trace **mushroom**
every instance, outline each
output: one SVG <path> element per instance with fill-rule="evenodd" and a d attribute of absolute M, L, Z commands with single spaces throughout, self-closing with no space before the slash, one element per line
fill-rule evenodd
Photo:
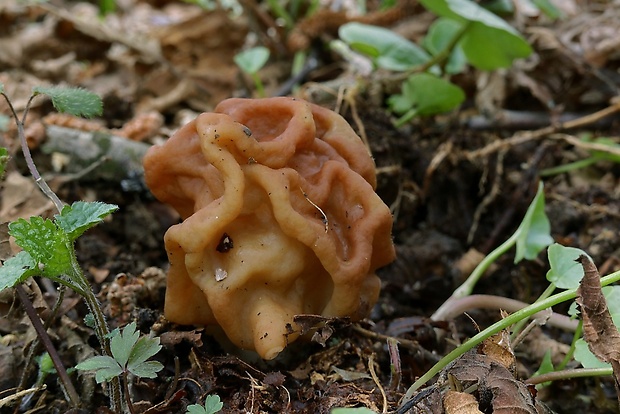
<path fill-rule="evenodd" d="M 394 260 L 395 253 L 391 238 L 392 218 L 388 208 L 375 193 L 376 180 L 375 167 L 366 147 L 345 120 L 334 112 L 299 99 L 279 97 L 260 99 L 229 99 L 220 103 L 213 113 L 204 113 L 183 127 L 162 145 L 151 147 L 144 159 L 146 182 L 155 196 L 178 211 L 184 221 L 171 227 L 165 234 L 165 245 L 170 262 L 165 303 L 165 317 L 178 324 L 219 325 L 234 345 L 247 350 L 255 350 L 263 359 L 272 359 L 300 335 L 292 317 L 301 314 L 313 314 L 328 317 L 351 317 L 354 321 L 365 317 L 378 299 L 380 282 L 374 271 Z"/>

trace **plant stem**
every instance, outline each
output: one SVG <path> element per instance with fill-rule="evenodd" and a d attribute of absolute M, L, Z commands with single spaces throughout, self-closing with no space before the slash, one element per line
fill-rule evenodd
<path fill-rule="evenodd" d="M 575 330 L 571 344 L 569 350 L 566 355 L 562 362 L 554 369 L 558 370 L 563 370 L 566 366 L 573 358 L 576 346 L 577 340 L 582 337 L 583 327 L 583 321 L 580 320 L 576 330 Z"/>
<path fill-rule="evenodd" d="M 554 283 L 550 283 L 546 289 L 539 297 L 535 302 L 538 302 L 547 298 L 555 291 L 556 287 Z M 523 319 L 525 320 L 520 321 L 513 326 L 513 331 L 511 335 L 511 340 L 517 337 L 527 322 L 527 319 Z"/>
<path fill-rule="evenodd" d="M 18 135 L 20 142 L 21 148 L 29 170 L 34 180 L 41 190 L 54 204 L 57 210 L 60 212 L 64 205 L 57 196 L 50 188 L 45 180 L 40 175 L 35 165 L 25 137 L 24 125 L 30 108 L 31 103 L 35 96 L 33 94 L 28 101 L 21 120 L 19 119 L 15 110 L 11 102 L 5 94 L 2 94 L 7 102 L 11 112 L 14 117 L 18 130 Z"/>
<path fill-rule="evenodd" d="M 128 372 L 126 369 L 123 373 L 123 384 L 125 399 L 126 404 L 131 414 L 136 414 L 135 410 L 132 403 L 130 396 L 129 387 L 129 383 Z"/>
<path fill-rule="evenodd" d="M 604 376 L 608 376 L 613 374 L 613 370 L 610 366 L 609 368 L 581 368 L 550 372 L 533 377 L 525 381 L 526 384 L 531 384 L 533 385 L 551 381 L 563 380 L 567 379 L 583 377 Z"/>
<path fill-rule="evenodd" d="M 38 338 L 40 339 L 51 358 L 55 368 L 73 407 L 78 407 L 80 404 L 80 399 L 78 394 L 71 381 L 59 356 L 40 319 L 22 286 L 17 284 L 16 290 L 22 304 L 37 333 Z"/>
<path fill-rule="evenodd" d="M 438 316 L 447 313 L 448 309 L 452 307 L 451 301 L 470 295 L 479 280 L 491 264 L 495 262 L 498 258 L 515 245 L 521 231 L 519 227 L 512 236 L 499 246 L 492 251 L 482 260 L 463 284 L 454 291 L 450 298 L 447 299 L 431 317 L 432 320 L 439 320 Z"/>
<path fill-rule="evenodd" d="M 533 304 L 521 310 L 514 313 L 490 326 L 473 337 L 448 354 L 443 358 L 413 384 L 407 391 L 401 402 L 401 406 L 411 399 L 417 390 L 449 364 L 456 359 L 491 336 L 519 321 L 528 318 L 536 313 L 566 301 L 574 299 L 577 295 L 577 288 L 561 292 L 542 301 Z M 620 270 L 605 277 L 601 278 L 601 286 L 606 286 L 620 280 Z"/>

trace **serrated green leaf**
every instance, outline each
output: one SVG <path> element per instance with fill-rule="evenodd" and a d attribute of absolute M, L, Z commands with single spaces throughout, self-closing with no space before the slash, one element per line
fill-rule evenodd
<path fill-rule="evenodd" d="M 146 361 L 139 364 L 131 365 L 127 368 L 131 373 L 139 377 L 144 378 L 153 378 L 157 377 L 157 373 L 163 369 L 163 365 L 157 361 Z"/>
<path fill-rule="evenodd" d="M 17 244 L 30 254 L 32 258 L 40 268 L 41 275 L 57 279 L 60 275 L 71 274 L 71 257 L 73 251 L 73 247 L 66 234 L 63 230 L 57 227 L 55 223 L 50 220 L 35 216 L 28 221 L 23 218 L 9 224 L 9 233 L 14 236 Z"/>
<path fill-rule="evenodd" d="M 374 59 L 376 65 L 382 68 L 395 71 L 404 71 L 425 63 L 430 59 L 430 55 L 422 49 L 408 40 L 387 29 L 375 26 L 352 22 L 341 26 L 339 29 L 339 37 L 347 43 L 354 49 L 362 53 L 368 52 L 369 50 L 374 51 L 370 56 Z"/>
<path fill-rule="evenodd" d="M 450 111 L 462 103 L 465 98 L 464 92 L 457 86 L 447 81 L 427 73 L 420 73 L 412 75 L 403 83 L 402 94 L 398 95 L 393 95 L 388 101 L 394 111 L 399 110 L 401 114 L 403 109 L 409 110 L 415 108 L 418 115 L 430 115 Z M 410 105 L 405 105 L 406 101 Z"/>
<path fill-rule="evenodd" d="M 524 257 L 528 260 L 533 260 L 540 252 L 544 248 L 553 243 L 553 239 L 550 234 L 550 224 L 544 210 L 545 206 L 544 189 L 544 184 L 540 182 L 538 190 L 526 213 L 524 218 L 517 231 L 518 235 L 516 242 L 516 251 L 514 263 L 519 263 Z"/>
<path fill-rule="evenodd" d="M 133 365 L 137 365 L 147 360 L 157 354 L 162 347 L 160 344 L 160 338 L 150 338 L 143 335 L 137 342 L 133 348 L 129 357 L 128 363 L 128 367 L 131 367 Z"/>
<path fill-rule="evenodd" d="M 40 273 L 38 269 L 36 269 L 36 263 L 27 251 L 21 251 L 15 256 L 6 260 L 0 268 L 0 291 L 10 287 L 13 287 L 27 279 L 29 277 L 34 276 Z"/>
<path fill-rule="evenodd" d="M 509 67 L 514 59 L 528 57 L 533 50 L 530 46 L 513 27 L 497 16 L 470 0 L 420 0 L 427 9 L 440 16 L 449 18 L 469 25 L 467 31 L 463 34 L 460 44 L 468 60 L 472 65 L 484 70 L 490 70 L 502 67 Z"/>
<path fill-rule="evenodd" d="M 577 288 L 584 274 L 582 265 L 576 261 L 582 254 L 587 255 L 583 250 L 576 248 L 568 247 L 555 243 L 548 247 L 548 258 L 550 265 L 550 269 L 547 273 L 546 277 L 548 281 L 552 283 L 557 287 L 563 289 L 573 289 Z"/>
<path fill-rule="evenodd" d="M 98 115 L 101 115 L 103 106 L 101 98 L 96 94 L 82 88 L 68 88 L 55 86 L 49 87 L 37 86 L 33 88 L 34 95 L 41 94 L 46 95 L 51 98 L 53 106 L 61 113 L 68 113 L 75 116 L 80 116 L 88 118 Z"/>
<path fill-rule="evenodd" d="M 241 52 L 234 56 L 234 60 L 240 69 L 249 74 L 255 74 L 265 65 L 269 58 L 270 52 L 268 48 L 262 46 L 258 46 Z"/>
<path fill-rule="evenodd" d="M 118 206 L 99 202 L 88 202 L 78 201 L 69 206 L 64 206 L 62 212 L 54 217 L 58 226 L 65 231 L 71 241 L 75 240 L 87 230 L 96 225 L 102 222 L 103 218 L 118 210 Z"/>
<path fill-rule="evenodd" d="M 115 359 L 109 356 L 94 356 L 76 365 L 76 369 L 87 371 L 96 371 L 95 376 L 97 383 L 100 383 L 104 381 L 108 381 L 113 378 L 118 376 L 124 371 Z"/>
<path fill-rule="evenodd" d="M 140 333 L 136 331 L 136 323 L 133 322 L 125 326 L 121 332 L 113 337 L 110 342 L 110 347 L 113 357 L 121 367 L 126 368 L 132 349 L 138 340 Z"/>

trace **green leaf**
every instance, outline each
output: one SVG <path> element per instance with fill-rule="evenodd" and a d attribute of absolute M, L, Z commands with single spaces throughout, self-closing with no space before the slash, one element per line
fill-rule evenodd
<path fill-rule="evenodd" d="M 220 401 L 220 397 L 217 395 L 208 395 L 205 401 L 204 407 L 197 404 L 194 404 L 187 407 L 186 414 L 213 414 L 217 413 L 222 410 L 224 404 Z"/>
<path fill-rule="evenodd" d="M 55 216 L 55 220 L 58 226 L 65 231 L 71 241 L 75 240 L 87 230 L 92 227 L 102 222 L 103 218 L 118 210 L 118 206 L 99 202 L 88 202 L 78 201 L 69 206 L 64 206 L 61 213 Z"/>
<path fill-rule="evenodd" d="M 415 109 L 418 115 L 430 115 L 445 112 L 453 109 L 462 103 L 465 98 L 464 92 L 457 86 L 447 81 L 427 73 L 421 73 L 412 75 L 403 83 L 402 94 L 392 96 L 387 100 L 394 112 L 401 114 L 413 108 Z"/>
<path fill-rule="evenodd" d="M 589 349 L 587 344 L 583 338 L 580 338 L 576 343 L 576 347 L 574 355 L 575 360 L 579 361 L 584 368 L 605 368 L 610 367 L 610 365 L 599 360 Z M 612 286 L 607 286 L 602 288 L 602 292 L 605 297 L 610 314 L 616 327 L 620 326 L 620 285 L 614 285 Z"/>
<path fill-rule="evenodd" d="M 547 273 L 546 277 L 548 281 L 552 283 L 557 287 L 563 289 L 573 289 L 577 288 L 584 274 L 582 265 L 576 261 L 582 254 L 587 255 L 583 250 L 571 247 L 566 247 L 557 243 L 555 243 L 548 247 L 548 258 L 550 265 L 550 269 Z"/>
<path fill-rule="evenodd" d="M 241 52 L 234 56 L 234 60 L 240 69 L 249 74 L 256 74 L 266 63 L 270 56 L 270 52 L 268 48 L 262 46 L 258 46 Z"/>
<path fill-rule="evenodd" d="M 66 234 L 63 230 L 57 227 L 55 223 L 48 219 L 38 217 L 32 217 L 29 222 L 23 218 L 9 224 L 9 231 L 10 235 L 14 236 L 17 244 L 30 254 L 39 267 L 42 275 L 49 277 L 56 278 L 61 275 L 71 274 L 71 260 L 73 252 L 73 247 Z"/>
<path fill-rule="evenodd" d="M 579 338 L 575 343 L 574 359 L 579 362 L 585 368 L 607 368 L 612 366 L 607 363 L 600 361 L 589 349 L 587 342 L 583 338 Z"/>
<path fill-rule="evenodd" d="M 113 336 L 110 342 L 110 347 L 113 357 L 121 367 L 126 368 L 133 347 L 137 343 L 140 333 L 136 331 L 136 323 L 133 322 L 125 326 L 125 327 L 120 334 Z"/>
<path fill-rule="evenodd" d="M 547 350 L 544 356 L 540 366 L 536 372 L 531 376 L 533 377 L 549 373 L 554 371 L 554 367 L 551 358 L 551 350 Z M 544 387 L 550 385 L 552 381 L 548 381 L 541 384 L 540 385 Z"/>
<path fill-rule="evenodd" d="M 6 260 L 0 268 L 0 291 L 10 287 L 13 287 L 27 279 L 29 277 L 34 276 L 40 273 L 36 267 L 36 263 L 27 251 L 21 251 L 15 256 Z"/>
<path fill-rule="evenodd" d="M 531 0 L 533 4 L 537 7 L 548 17 L 553 20 L 555 20 L 563 16 L 558 8 L 549 0 Z"/>
<path fill-rule="evenodd" d="M 147 361 L 139 364 L 132 365 L 128 366 L 128 371 L 135 375 L 139 377 L 146 378 L 157 378 L 157 373 L 163 369 L 163 365 L 157 361 Z"/>
<path fill-rule="evenodd" d="M 334 408 L 331 412 L 331 414 L 376 414 L 376 412 L 368 408 L 364 407 L 360 407 L 356 408 Z"/>
<path fill-rule="evenodd" d="M 528 43 L 523 39 L 509 32 L 501 30 L 497 30 L 491 27 L 474 23 L 467 31 L 461 40 L 460 45 L 469 63 L 482 70 L 493 70 L 499 68 L 506 68 L 510 67 L 515 59 L 524 58 L 530 55 L 532 50 Z"/>
<path fill-rule="evenodd" d="M 497 16 L 470 0 L 420 0 L 427 9 L 440 16 L 449 18 L 470 25 L 459 43 L 470 63 L 480 69 L 490 70 L 502 67 L 509 67 L 514 59 L 528 57 L 533 50 L 530 46 L 513 27 Z"/>
<path fill-rule="evenodd" d="M 118 376 L 123 372 L 123 368 L 118 363 L 115 359 L 109 356 L 94 356 L 76 365 L 76 369 L 87 371 L 96 371 L 96 380 L 98 384 L 104 381 L 108 381 L 113 378 Z"/>
<path fill-rule="evenodd" d="M 423 46 L 434 56 L 444 51 L 459 34 L 462 29 L 464 24 L 455 20 L 447 18 L 439 18 L 433 22 L 429 28 L 428 32 L 423 41 Z M 454 74 L 462 72 L 467 64 L 467 60 L 461 47 L 457 44 L 450 52 L 445 68 L 445 71 L 450 74 Z"/>
<path fill-rule="evenodd" d="M 34 95 L 42 94 L 50 97 L 53 105 L 59 112 L 89 118 L 97 115 L 101 115 L 103 106 L 101 98 L 97 95 L 89 91 L 82 88 L 68 88 L 55 86 L 49 87 L 36 86 L 32 89 Z"/>
<path fill-rule="evenodd" d="M 0 147 L 0 179 L 3 177 L 5 172 L 6 166 L 10 158 L 9 155 L 7 148 L 3 147 Z"/>
<path fill-rule="evenodd" d="M 44 375 L 56 373 L 52 359 L 48 352 L 46 352 L 35 358 L 39 368 L 39 375 Z"/>
<path fill-rule="evenodd" d="M 519 263 L 524 257 L 528 260 L 532 260 L 537 257 L 540 251 L 552 243 L 553 239 L 550 234 L 550 224 L 544 210 L 545 206 L 544 190 L 544 186 L 541 180 L 536 194 L 526 213 L 524 218 L 517 231 L 519 233 L 516 243 L 516 253 L 514 263 Z"/>
<path fill-rule="evenodd" d="M 143 335 L 137 342 L 133 348 L 129 357 L 128 366 L 138 365 L 144 362 L 153 356 L 157 354 L 162 347 L 160 344 L 160 338 L 150 338 Z"/>
<path fill-rule="evenodd" d="M 352 48 L 373 58 L 376 65 L 382 68 L 395 71 L 404 71 L 423 64 L 430 60 L 430 55 L 418 46 L 388 29 L 354 22 L 340 26 L 339 31 L 339 37 L 351 46 Z"/>

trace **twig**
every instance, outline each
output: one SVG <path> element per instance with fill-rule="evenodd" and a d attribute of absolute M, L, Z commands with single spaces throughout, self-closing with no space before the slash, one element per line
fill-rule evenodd
<path fill-rule="evenodd" d="M 495 141 L 480 149 L 465 153 L 467 158 L 472 159 L 484 157 L 505 147 L 510 147 L 534 140 L 542 138 L 560 131 L 577 128 L 589 125 L 598 121 L 610 115 L 620 112 L 620 101 L 614 103 L 608 107 L 594 113 L 586 115 L 577 119 L 561 123 L 556 126 L 548 126 L 537 130 L 518 133 L 512 137 L 507 139 Z M 576 142 L 582 147 L 587 144 L 589 148 L 613 153 L 608 146 L 594 143 L 585 143 L 575 138 L 572 144 L 577 145 Z"/>
<path fill-rule="evenodd" d="M 71 403 L 74 407 L 78 407 L 80 404 L 80 399 L 78 394 L 71 381 L 59 356 L 40 319 L 28 297 L 24 289 L 21 285 L 16 285 L 16 291 L 25 310 L 37 334 L 49 355 L 51 359 L 63 386 L 69 398 Z"/>
<path fill-rule="evenodd" d="M 388 403 L 386 394 L 384 389 L 379 380 L 377 375 L 375 371 L 374 365 L 375 361 L 374 360 L 375 355 L 376 354 L 372 353 L 369 358 L 368 365 L 371 376 L 373 380 L 379 389 L 382 396 L 383 402 L 383 407 L 382 412 L 383 414 L 387 413 Z"/>

